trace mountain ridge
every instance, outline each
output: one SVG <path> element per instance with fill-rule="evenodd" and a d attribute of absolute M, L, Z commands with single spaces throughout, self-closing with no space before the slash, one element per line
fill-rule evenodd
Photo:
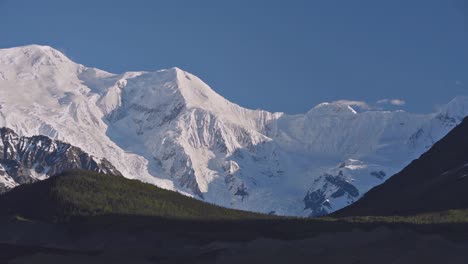
<path fill-rule="evenodd" d="M 246 109 L 226 100 L 197 77 L 177 68 L 152 72 L 131 72 L 115 74 L 84 66 L 62 58 L 63 54 L 46 46 L 46 58 L 29 51 L 30 46 L 0 51 L 0 89 L 4 92 L 0 98 L 0 126 L 12 127 L 19 135 L 44 135 L 70 143 L 97 157 L 106 157 L 125 177 L 134 178 L 231 208 L 284 215 L 319 215 L 332 212 L 357 200 L 368 190 L 384 181 L 420 155 L 461 121 L 468 112 L 468 98 L 460 97 L 437 112 L 429 114 L 413 114 L 402 111 L 356 111 L 352 106 L 336 102 L 313 108 L 305 114 L 291 115 Z M 23 98 L 22 94 L 29 94 L 30 98 Z M 42 49 L 34 46 L 32 50 Z"/>

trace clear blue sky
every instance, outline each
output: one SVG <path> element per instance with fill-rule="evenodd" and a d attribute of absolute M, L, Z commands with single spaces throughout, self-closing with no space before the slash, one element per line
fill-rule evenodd
<path fill-rule="evenodd" d="M 468 94 L 468 5 L 465 0 L 345 0 L 273 1 L 168 0 L 162 1 L 124 0 L 87 0 L 75 1 L 53 0 L 0 0 L 0 48 L 31 44 L 45 44 L 55 47 L 77 62 L 117 73 L 132 70 L 154 70 L 176 66 L 198 75 L 215 90 L 226 98 L 243 106 L 292 113 L 304 112 L 320 102 L 343 99 L 362 100 L 372 103 L 382 98 L 399 98 L 408 102 L 400 108 L 412 111 L 425 112 L 459 94 Z"/>

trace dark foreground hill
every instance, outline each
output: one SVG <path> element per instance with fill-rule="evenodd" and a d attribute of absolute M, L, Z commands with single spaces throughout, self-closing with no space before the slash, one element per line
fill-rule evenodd
<path fill-rule="evenodd" d="M 162 189 L 150 184 L 143 183 L 137 180 L 132 180 L 119 176 L 113 176 L 80 170 L 73 170 L 37 183 L 22 185 L 0 196 L 0 215 L 18 216 L 29 219 L 51 222 L 60 222 L 67 221 L 75 217 L 99 216 L 108 215 L 137 216 L 146 216 L 177 219 L 247 219 L 252 218 L 261 219 L 269 216 L 237 210 L 228 209 L 202 202 L 175 192 Z"/>
<path fill-rule="evenodd" d="M 74 171 L 44 181 L 20 186 L 0 197 L 0 263 L 232 263 L 311 263 L 311 260 L 320 263 L 465 263 L 468 258 L 468 212 L 464 209 L 434 214 L 413 216 L 330 218 L 311 219 L 287 218 L 257 214 L 218 207 L 169 191 L 147 184 L 117 176 L 112 176 L 82 171 Z"/>
<path fill-rule="evenodd" d="M 366 194 L 357 202 L 333 214 L 337 216 L 368 216 L 409 215 L 468 208 L 468 118 L 465 118 L 462 123 L 455 128 L 418 159 L 414 161 L 399 173 L 392 177 L 383 184 L 374 188 Z"/>

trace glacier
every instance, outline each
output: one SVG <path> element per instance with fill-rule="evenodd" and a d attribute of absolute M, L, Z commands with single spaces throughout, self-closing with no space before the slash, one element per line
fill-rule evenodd
<path fill-rule="evenodd" d="M 125 177 L 146 182 L 226 207 L 280 215 L 315 216 L 327 214 L 354 202 L 371 188 L 382 183 L 424 152 L 459 123 L 468 114 L 468 97 L 457 97 L 434 113 L 422 114 L 372 109 L 357 109 L 345 101 L 322 103 L 303 114 L 293 115 L 246 109 L 223 98 L 197 77 L 178 68 L 165 69 L 152 72 L 137 71 L 115 74 L 73 62 L 62 53 L 48 46 L 29 45 L 0 50 L 0 127 L 9 127 L 21 136 L 42 135 L 69 143 L 96 157 L 105 158 Z"/>

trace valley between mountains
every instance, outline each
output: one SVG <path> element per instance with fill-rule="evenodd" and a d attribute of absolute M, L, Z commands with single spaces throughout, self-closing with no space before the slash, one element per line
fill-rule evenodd
<path fill-rule="evenodd" d="M 375 109 L 360 109 L 344 101 L 319 104 L 306 113 L 295 115 L 246 109 L 223 98 L 197 77 L 178 68 L 147 72 L 110 73 L 73 62 L 59 51 L 47 46 L 31 45 L 0 50 L 0 127 L 4 127 L 0 144 L 0 189 L 5 191 L 23 183 L 46 179 L 68 169 L 88 169 L 103 173 L 121 175 L 130 179 L 136 179 L 201 200 L 226 207 L 269 214 L 299 216 L 318 216 L 331 213 L 355 202 L 372 188 L 383 183 L 423 153 L 462 121 L 468 113 L 468 98 L 457 97 L 434 113 L 416 114 L 400 111 L 386 111 Z"/>

